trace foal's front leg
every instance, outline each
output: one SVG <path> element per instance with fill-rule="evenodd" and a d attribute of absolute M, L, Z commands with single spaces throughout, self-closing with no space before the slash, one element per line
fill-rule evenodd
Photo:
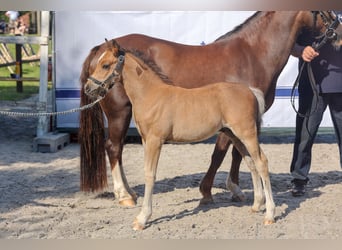
<path fill-rule="evenodd" d="M 161 140 L 158 138 L 149 138 L 145 141 L 143 138 L 144 150 L 144 161 L 145 183 L 145 189 L 144 198 L 141 211 L 134 221 L 133 226 L 133 230 L 144 230 L 146 223 L 152 214 L 152 199 L 153 189 L 156 177 L 156 172 L 162 144 Z"/>

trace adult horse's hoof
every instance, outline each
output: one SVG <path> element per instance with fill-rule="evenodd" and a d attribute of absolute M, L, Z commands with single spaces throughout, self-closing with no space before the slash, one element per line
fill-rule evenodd
<path fill-rule="evenodd" d="M 141 231 L 145 228 L 144 225 L 140 224 L 136 218 L 133 223 L 133 230 L 137 231 Z"/>
<path fill-rule="evenodd" d="M 200 201 L 200 205 L 205 205 L 214 203 L 213 198 L 211 197 L 203 197 Z"/>
<path fill-rule="evenodd" d="M 231 201 L 232 200 L 234 202 L 244 202 L 246 201 L 246 197 L 243 192 L 238 193 L 240 194 L 236 194 L 232 195 Z"/>
<path fill-rule="evenodd" d="M 128 207 L 132 207 L 136 205 L 136 200 L 132 199 L 125 199 L 120 201 L 119 200 L 119 204 L 122 206 Z"/>

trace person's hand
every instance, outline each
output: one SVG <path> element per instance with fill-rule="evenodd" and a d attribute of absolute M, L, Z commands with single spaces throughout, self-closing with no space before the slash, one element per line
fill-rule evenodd
<path fill-rule="evenodd" d="M 319 53 L 312 48 L 314 47 L 308 46 L 307 47 L 306 46 L 302 52 L 302 56 L 301 54 L 303 60 L 307 62 L 309 62 L 313 60 L 313 59 L 319 55 Z"/>

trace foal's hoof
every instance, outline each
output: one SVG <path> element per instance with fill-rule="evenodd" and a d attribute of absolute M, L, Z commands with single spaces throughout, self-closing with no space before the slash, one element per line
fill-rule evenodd
<path fill-rule="evenodd" d="M 119 204 L 126 207 L 132 207 L 136 205 L 136 201 L 133 199 L 126 199 L 119 201 Z"/>
<path fill-rule="evenodd" d="M 137 231 L 141 231 L 145 228 L 144 225 L 140 224 L 136 218 L 133 223 L 133 230 Z"/>
<path fill-rule="evenodd" d="M 264 221 L 264 225 L 270 225 L 275 223 L 275 220 L 273 219 L 265 219 Z"/>
<path fill-rule="evenodd" d="M 251 207 L 250 212 L 252 213 L 256 213 L 260 212 L 260 208 L 258 207 Z"/>

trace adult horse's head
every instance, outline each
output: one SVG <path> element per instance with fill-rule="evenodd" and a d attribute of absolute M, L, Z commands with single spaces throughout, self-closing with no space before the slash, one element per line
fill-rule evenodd
<path fill-rule="evenodd" d="M 115 40 L 107 41 L 106 39 L 106 46 L 107 46 L 105 50 L 98 59 L 94 69 L 91 75 L 89 76 L 86 84 L 84 90 L 87 95 L 93 98 L 103 97 L 113 86 L 117 82 L 121 82 L 121 73 L 124 61 L 123 51 L 119 50 L 119 46 Z"/>
<path fill-rule="evenodd" d="M 342 11 L 314 11 L 313 13 L 315 17 L 315 20 L 317 20 L 318 24 L 321 28 L 320 30 L 321 34 L 318 38 L 318 42 L 317 46 L 319 47 L 323 45 L 327 42 L 331 42 L 336 49 L 340 49 L 340 48 L 342 44 Z"/>

